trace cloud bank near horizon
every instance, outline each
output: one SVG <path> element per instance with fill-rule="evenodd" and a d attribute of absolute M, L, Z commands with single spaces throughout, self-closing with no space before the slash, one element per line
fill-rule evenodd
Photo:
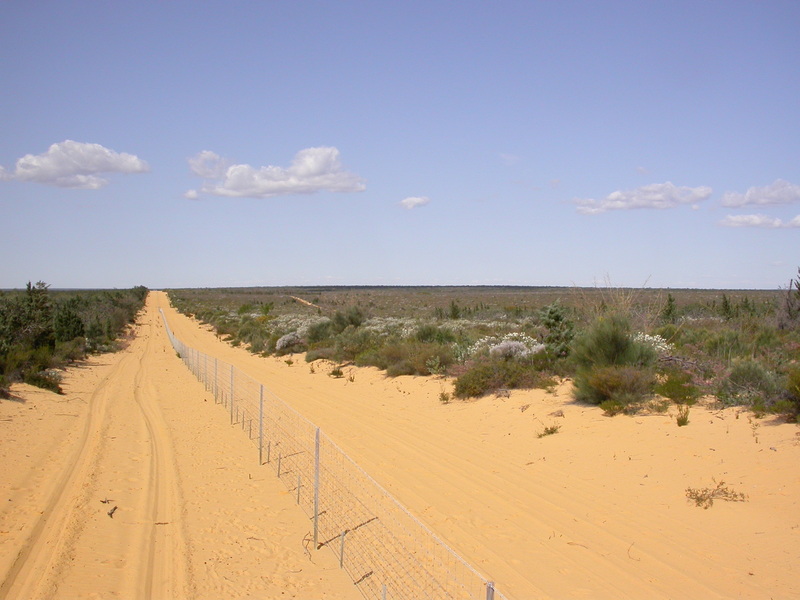
<path fill-rule="evenodd" d="M 579 213 L 593 215 L 615 210 L 646 209 L 664 209 L 673 208 L 680 205 L 694 205 L 709 198 L 713 190 L 707 186 L 691 187 L 677 186 L 670 182 L 646 185 L 632 190 L 616 191 L 599 200 L 577 198 L 573 200 Z"/>
<path fill-rule="evenodd" d="M 100 175 L 114 173 L 132 174 L 149 172 L 149 166 L 145 161 L 132 154 L 120 153 L 95 143 L 86 143 L 67 140 L 51 145 L 46 152 L 36 155 L 28 154 L 17 160 L 13 172 L 0 166 L 0 179 L 39 183 L 58 187 L 82 189 L 99 189 L 108 184 L 108 180 Z"/>
<path fill-rule="evenodd" d="M 720 223 L 724 227 L 747 227 L 777 229 L 782 228 L 800 228 L 800 214 L 789 221 L 783 221 L 782 219 L 762 214 L 751 214 L 747 215 L 740 215 L 734 216 L 730 215 L 724 218 Z"/>
<path fill-rule="evenodd" d="M 246 164 L 232 164 L 212 151 L 204 150 L 188 160 L 191 172 L 205 180 L 200 188 L 187 191 L 183 196 L 195 200 L 201 194 L 230 197 L 266 198 L 285 195 L 312 194 L 321 191 L 344 192 L 360 192 L 366 189 L 365 181 L 357 175 L 344 170 L 341 164 L 339 150 L 334 147 L 313 147 L 297 151 L 289 167 L 269 166 L 256 167 Z"/>

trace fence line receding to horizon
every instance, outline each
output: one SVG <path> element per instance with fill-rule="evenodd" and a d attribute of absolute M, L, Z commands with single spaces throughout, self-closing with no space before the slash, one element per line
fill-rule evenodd
<path fill-rule="evenodd" d="M 230 364 L 186 345 L 173 334 L 162 309 L 161 315 L 172 346 L 190 370 L 228 413 L 232 425 L 239 426 L 258 448 L 259 465 L 270 465 L 312 523 L 313 538 L 306 541 L 315 548 L 329 547 L 365 598 L 383 600 L 439 599 L 446 600 L 506 600 L 505 596 L 407 510 L 310 421 L 259 383 Z"/>

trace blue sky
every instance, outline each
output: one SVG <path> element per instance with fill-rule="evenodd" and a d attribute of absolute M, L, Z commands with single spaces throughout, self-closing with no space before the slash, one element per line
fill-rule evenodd
<path fill-rule="evenodd" d="M 597 285 L 773 289 L 786 285 L 800 264 L 800 11 L 799 2 L 347 2 L 32 2 L 11 0 L 0 4 L 0 223 L 0 288 L 19 287 L 41 279 L 56 287 L 202 287 L 266 285 Z"/>

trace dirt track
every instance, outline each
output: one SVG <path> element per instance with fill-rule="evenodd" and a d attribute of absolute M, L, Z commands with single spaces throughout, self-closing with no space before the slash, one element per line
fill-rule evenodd
<path fill-rule="evenodd" d="M 0 454 L 3 477 L 0 483 L 0 599 L 86 598 L 135 598 L 139 599 L 249 597 L 253 594 L 288 597 L 358 598 L 356 592 L 328 555 L 309 559 L 301 543 L 308 526 L 279 483 L 258 470 L 253 448 L 226 421 L 169 347 L 155 303 L 151 300 L 127 350 L 102 357 L 72 370 L 65 380 L 63 397 L 22 386 L 17 389 L 25 400 L 0 403 L 3 432 Z"/>

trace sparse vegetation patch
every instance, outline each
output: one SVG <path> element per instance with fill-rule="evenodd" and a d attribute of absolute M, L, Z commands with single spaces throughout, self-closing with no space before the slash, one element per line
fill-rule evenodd
<path fill-rule="evenodd" d="M 170 291 L 174 307 L 213 325 L 219 335 L 258 354 L 275 355 L 305 352 L 306 362 L 324 359 L 340 364 L 377 367 L 391 377 L 402 375 L 436 375 L 454 379 L 453 398 L 470 398 L 516 388 L 551 387 L 558 378 L 573 379 L 576 400 L 598 406 L 608 414 L 634 413 L 645 408 L 667 411 L 669 402 L 678 404 L 679 418 L 688 419 L 689 408 L 703 395 L 715 396 L 723 406 L 745 406 L 758 414 L 781 413 L 795 420 L 800 413 L 799 370 L 800 352 L 800 279 L 792 279 L 788 289 L 771 291 L 626 289 L 622 288 L 448 287 L 348 287 L 260 288 Z M 58 329 L 67 335 L 76 324 L 65 306 Z"/>
<path fill-rule="evenodd" d="M 685 497 L 694 502 L 696 506 L 708 509 L 712 507 L 715 500 L 719 500 L 731 502 L 743 502 L 747 500 L 747 496 L 743 493 L 737 492 L 726 485 L 724 481 L 717 482 L 713 480 L 717 485 L 713 487 L 697 488 L 687 488 Z"/>

